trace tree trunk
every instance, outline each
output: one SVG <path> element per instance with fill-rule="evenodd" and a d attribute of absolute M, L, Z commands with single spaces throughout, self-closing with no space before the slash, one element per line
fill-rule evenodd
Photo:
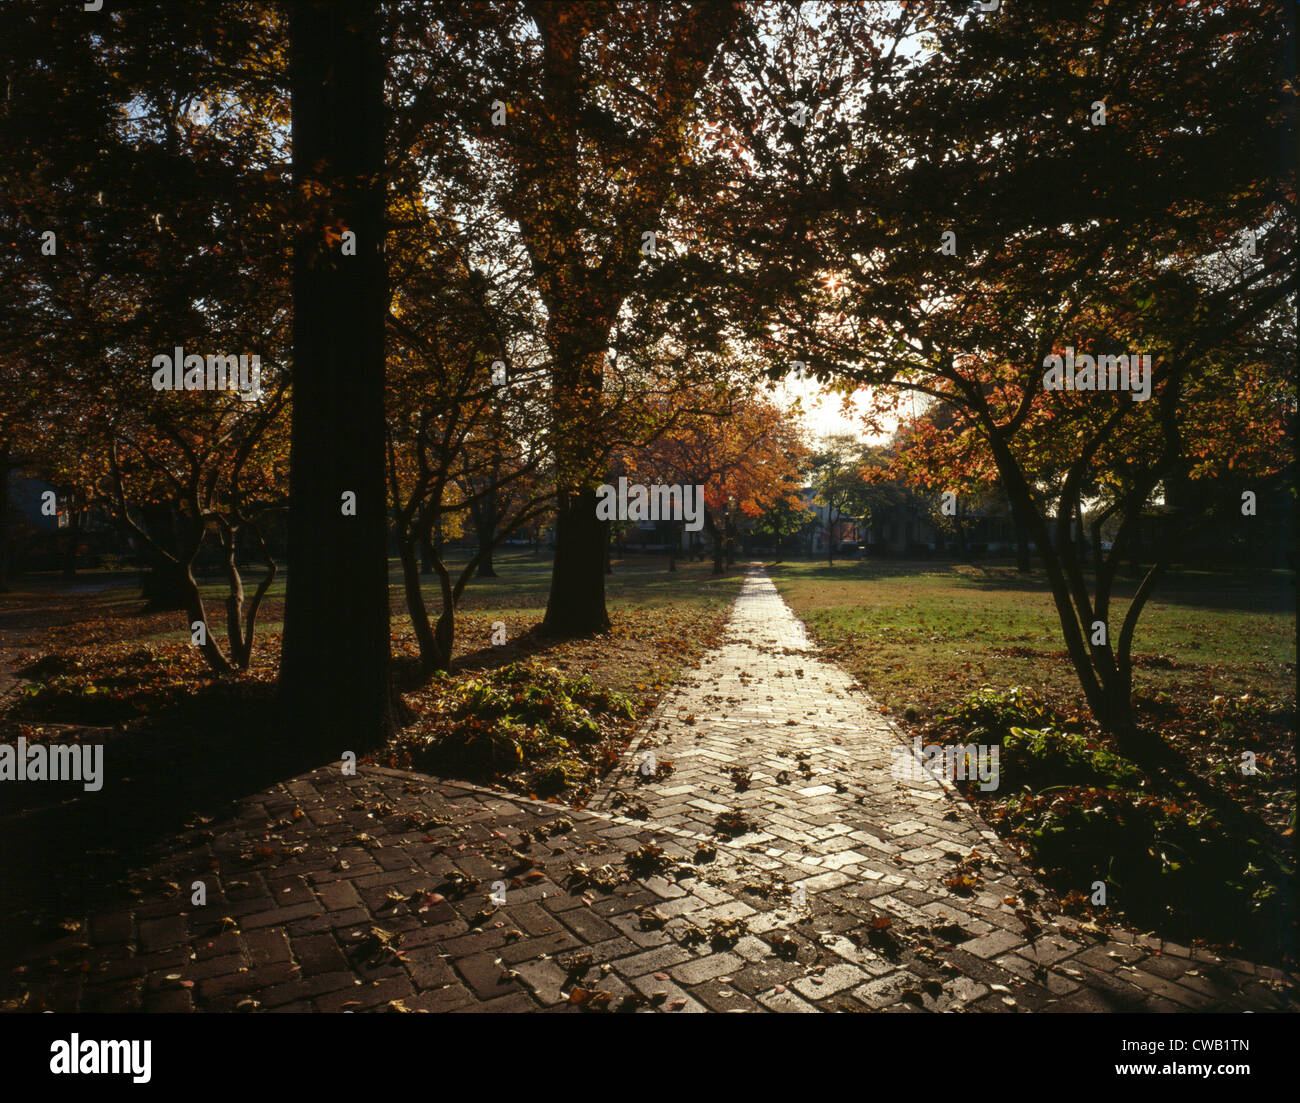
<path fill-rule="evenodd" d="M 1061 519 L 1069 515 L 1070 503 L 1065 504 L 1063 513 L 1058 511 L 1057 546 L 1050 539 L 1047 519 L 1039 511 L 1019 465 L 1006 442 L 995 431 L 989 431 L 989 441 L 1006 491 L 1019 515 L 1024 518 L 1041 552 L 1067 651 L 1094 717 L 1104 729 L 1116 735 L 1122 749 L 1128 749 L 1132 742 L 1131 706 L 1128 701 L 1118 702 L 1095 664 L 1096 648 L 1091 651 L 1088 638 L 1081 629 L 1076 599 L 1087 599 L 1086 592 L 1081 592 L 1082 582 L 1068 528 L 1062 530 Z"/>
<path fill-rule="evenodd" d="M 228 592 L 226 601 L 227 623 L 227 639 L 233 663 L 237 667 L 243 665 L 240 660 L 243 649 L 242 617 L 245 597 L 242 576 L 238 568 L 236 557 L 237 529 L 222 532 L 221 536 L 224 564 L 228 585 Z"/>
<path fill-rule="evenodd" d="M 270 555 L 265 539 L 259 531 L 257 538 L 268 571 L 259 583 L 252 599 L 245 608 L 245 593 L 242 577 L 236 562 L 238 528 L 229 525 L 220 535 L 229 590 L 226 601 L 227 609 L 227 637 L 231 663 L 237 670 L 246 670 L 251 664 L 258 612 L 266 593 L 277 575 L 278 567 Z"/>
<path fill-rule="evenodd" d="M 144 505 L 140 511 L 143 521 L 142 531 L 158 546 L 154 548 L 147 543 L 139 543 L 137 550 L 146 563 L 147 568 L 141 579 L 141 598 L 145 599 L 145 612 L 187 610 L 187 589 L 183 571 L 179 566 L 181 555 L 176 533 L 176 513 L 172 503 Z M 167 558 L 158 554 L 158 548 L 174 558 Z"/>
<path fill-rule="evenodd" d="M 1030 573 L 1032 564 L 1029 543 L 1029 533 L 1028 528 L 1018 511 L 1013 510 L 1015 517 L 1015 524 L 1017 547 L 1017 570 L 1021 573 Z"/>
<path fill-rule="evenodd" d="M 716 576 L 725 573 L 723 558 L 722 534 L 717 525 L 710 510 L 705 510 L 705 521 L 706 529 L 710 534 L 712 545 L 712 554 L 714 564 L 712 574 Z"/>
<path fill-rule="evenodd" d="M 470 507 L 479 547 L 478 557 L 477 578 L 497 578 L 492 561 L 493 545 L 496 534 L 497 520 L 495 493 L 490 493 L 473 502 Z"/>
<path fill-rule="evenodd" d="M 555 538 L 556 547 L 549 598 L 540 633 L 554 637 L 580 637 L 609 631 L 610 623 L 605 603 L 604 564 L 609 523 L 596 516 L 598 471 L 602 464 L 601 446 L 595 426 L 599 418 L 606 348 L 594 339 L 559 331 L 553 338 L 552 419 L 555 434 L 558 493 Z M 581 354 L 572 350 L 585 345 L 587 351 Z"/>
<path fill-rule="evenodd" d="M 597 495 L 593 488 L 569 495 L 558 503 L 556 525 L 556 547 L 548 605 L 541 629 L 542 634 L 555 637 L 578 637 L 609 630 L 610 624 L 605 604 L 604 561 L 608 523 L 596 518 Z"/>
<path fill-rule="evenodd" d="M 141 549 L 145 557 L 153 561 L 142 576 L 140 596 L 145 600 L 144 612 L 174 611 L 187 608 L 186 586 L 183 574 L 173 563 L 153 558 Z"/>
<path fill-rule="evenodd" d="M 251 656 L 253 652 L 257 617 L 266 594 L 278 574 L 278 565 L 272 557 L 263 533 L 259 527 L 256 531 L 258 544 L 267 569 L 254 594 L 245 615 L 243 635 L 239 650 L 234 656 L 235 663 L 241 669 L 247 669 L 251 664 Z"/>
<path fill-rule="evenodd" d="M 386 525 L 384 332 L 388 301 L 384 256 L 384 63 L 379 43 L 377 0 L 311 0 L 290 7 L 290 69 L 294 185 L 304 204 L 294 238 L 293 403 L 287 584 L 280 689 L 284 719 L 291 734 L 335 755 L 344 749 L 367 750 L 383 743 L 393 730 Z M 355 234 L 355 255 L 345 256 L 330 227 Z M 345 515 L 342 506 L 352 495 L 356 506 Z"/>
<path fill-rule="evenodd" d="M 231 673 L 231 666 L 217 642 L 214 627 L 207 619 L 205 608 L 198 585 L 193 573 L 192 562 L 183 565 L 179 570 L 181 581 L 185 594 L 185 605 L 188 621 L 188 626 L 192 634 L 195 622 L 201 622 L 204 627 L 204 642 L 198 645 L 198 649 L 212 671 L 220 675 Z"/>
<path fill-rule="evenodd" d="M 430 620 L 421 585 L 421 572 L 417 565 L 414 543 L 410 538 L 399 540 L 399 553 L 403 574 L 404 592 L 408 613 L 417 642 L 422 673 L 427 674 L 448 668 L 447 656 L 439 648 Z"/>

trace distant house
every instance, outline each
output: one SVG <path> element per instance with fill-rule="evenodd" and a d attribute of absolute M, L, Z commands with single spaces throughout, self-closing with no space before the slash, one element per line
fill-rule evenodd
<path fill-rule="evenodd" d="M 868 527 L 867 546 L 869 551 L 878 554 L 902 556 L 915 552 L 920 547 L 932 552 L 942 548 L 942 535 L 919 509 L 898 509 L 878 518 L 874 514 Z"/>
<path fill-rule="evenodd" d="M 15 571 L 46 570 L 69 567 L 72 555 L 84 565 L 97 565 L 104 554 L 120 555 L 126 546 L 113 524 L 110 514 L 103 504 L 79 507 L 51 482 L 16 468 L 8 474 L 8 517 L 11 563 Z"/>
<path fill-rule="evenodd" d="M 680 554 L 689 555 L 705 547 L 710 539 L 707 532 L 703 529 L 694 532 L 686 531 L 684 524 L 678 521 L 642 521 L 630 523 L 628 530 L 622 539 L 623 546 L 629 550 L 641 552 L 666 552 L 675 544 Z"/>
<path fill-rule="evenodd" d="M 944 519 L 940 511 L 941 496 L 898 484 L 887 484 L 880 503 L 872 510 L 866 532 L 867 551 L 876 554 L 900 556 L 933 553 L 1010 555 L 1017 547 L 1017 533 L 1009 501 L 1000 494 L 986 496 L 981 500 L 959 495 L 955 503 L 956 514 Z M 948 522 L 941 526 L 937 517 Z"/>
<path fill-rule="evenodd" d="M 803 488 L 804 507 L 814 514 L 814 519 L 806 526 L 809 553 L 813 555 L 826 554 L 828 528 L 831 512 L 829 507 L 815 502 L 816 491 L 813 487 Z M 862 537 L 861 519 L 847 516 L 837 517 L 834 526 L 834 550 L 837 555 L 845 545 L 857 546 Z"/>

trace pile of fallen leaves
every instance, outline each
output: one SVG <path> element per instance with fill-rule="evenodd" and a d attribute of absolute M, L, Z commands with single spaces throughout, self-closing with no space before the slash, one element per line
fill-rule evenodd
<path fill-rule="evenodd" d="M 475 675 L 436 677 L 425 691 L 407 701 L 420 715 L 387 749 L 382 759 L 387 765 L 493 783 L 538 796 L 566 795 L 580 799 L 613 762 L 632 734 L 637 709 L 628 698 L 598 686 L 587 676 L 569 678 L 556 669 L 525 661 Z"/>

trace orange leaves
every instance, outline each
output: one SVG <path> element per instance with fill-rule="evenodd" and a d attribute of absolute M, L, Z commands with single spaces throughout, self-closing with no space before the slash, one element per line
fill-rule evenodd
<path fill-rule="evenodd" d="M 703 483 L 707 508 L 717 513 L 733 505 L 744 516 L 757 517 L 789 493 L 789 483 L 798 481 L 800 463 L 806 453 L 799 427 L 787 411 L 757 394 L 725 393 L 699 387 L 684 389 L 661 399 L 652 413 L 653 421 L 667 427 L 656 440 L 628 454 L 629 464 L 663 482 Z"/>

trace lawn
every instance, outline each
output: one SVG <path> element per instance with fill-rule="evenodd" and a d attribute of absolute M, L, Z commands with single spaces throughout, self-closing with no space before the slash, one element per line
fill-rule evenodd
<path fill-rule="evenodd" d="M 1054 602 L 1041 571 L 1024 577 L 1013 566 L 859 561 L 834 564 L 786 563 L 772 567 L 774 580 L 793 609 L 886 708 L 920 719 L 948 709 L 981 684 L 1032 686 L 1077 709 L 1085 706 L 1065 650 Z M 1135 689 L 1141 694 L 1176 691 L 1201 697 L 1255 693 L 1278 698 L 1294 693 L 1296 650 L 1295 583 L 1291 572 L 1275 571 L 1237 574 L 1188 572 L 1167 577 L 1145 609 L 1135 637 Z M 1120 578 L 1115 586 L 1121 612 L 1137 583 Z"/>
<path fill-rule="evenodd" d="M 461 604 L 456 653 L 465 668 L 474 669 L 529 655 L 565 671 L 589 674 L 600 685 L 615 691 L 657 699 L 658 692 L 675 681 L 686 668 L 695 663 L 720 635 L 726 612 L 739 589 L 743 571 L 738 568 L 723 577 L 711 576 L 711 561 L 679 561 L 677 571 L 668 573 L 666 557 L 631 556 L 613 561 L 614 572 L 605 577 L 607 603 L 614 629 L 608 637 L 558 644 L 537 639 L 531 633 L 542 621 L 549 591 L 551 564 L 550 557 L 510 552 L 494 561 L 499 577 L 472 580 Z M 509 642 L 503 647 L 490 646 L 492 623 L 505 623 Z M 409 625 L 400 623 L 399 639 L 408 640 Z"/>
<path fill-rule="evenodd" d="M 714 579 L 709 562 L 682 562 L 669 574 L 665 557 L 617 558 L 605 582 L 611 631 L 590 639 L 557 641 L 538 636 L 549 593 L 550 557 L 510 551 L 496 557 L 497 578 L 472 580 L 458 609 L 453 675 L 430 680 L 419 677 L 415 642 L 402 597 L 400 568 L 390 564 L 396 680 L 406 709 L 401 736 L 381 760 L 579 800 L 622 751 L 638 720 L 678 678 L 717 642 L 743 572 Z M 19 579 L 12 593 L 0 596 L 0 663 L 26 680 L 0 717 L 7 738 L 58 739 L 65 725 L 130 727 L 139 723 L 195 731 L 218 716 L 264 715 L 273 692 L 282 630 L 284 574 L 275 581 L 262 607 L 253 668 L 235 678 L 215 679 L 192 646 L 181 612 L 143 613 L 134 575 L 100 571 L 67 582 L 55 575 Z M 215 574 L 200 579 L 211 630 L 223 641 L 225 581 Z M 423 587 L 432 610 L 441 602 L 433 575 Z M 506 644 L 493 646 L 493 624 L 506 625 Z M 500 696 L 523 699 L 530 687 L 537 690 L 518 711 Z M 252 571 L 244 583 L 250 594 L 258 576 Z"/>
<path fill-rule="evenodd" d="M 510 550 L 495 557 L 497 578 L 476 578 L 467 585 L 458 613 L 455 661 L 472 668 L 509 661 L 524 653 L 535 654 L 561 669 L 581 669 L 609 688 L 623 692 L 670 683 L 700 652 L 700 639 L 715 635 L 740 584 L 741 570 L 715 579 L 709 561 L 678 561 L 678 571 L 669 574 L 664 556 L 631 556 L 613 561 L 614 573 L 606 576 L 606 595 L 614 632 L 594 643 L 521 640 L 542 622 L 549 592 L 551 557 Z M 180 611 L 142 614 L 135 572 L 86 571 L 69 583 L 57 575 L 34 575 L 14 581 L 13 592 L 0 596 L 0 641 L 8 659 L 54 649 L 93 648 L 109 644 L 133 647 L 188 646 L 190 635 Z M 259 650 L 268 658 L 278 653 L 286 575 L 283 569 L 268 591 L 258 621 Z M 400 566 L 392 559 L 389 567 L 395 653 L 413 654 L 414 643 L 403 599 Z M 226 588 L 223 576 L 214 572 L 199 576 L 209 620 L 221 638 Z M 436 611 L 440 598 L 434 575 L 428 575 L 423 588 L 431 610 Z M 508 645 L 500 648 L 491 647 L 492 623 L 506 624 Z M 249 598 L 260 577 L 255 567 L 248 570 L 244 582 Z M 448 564 L 455 574 L 469 558 L 453 552 Z"/>

